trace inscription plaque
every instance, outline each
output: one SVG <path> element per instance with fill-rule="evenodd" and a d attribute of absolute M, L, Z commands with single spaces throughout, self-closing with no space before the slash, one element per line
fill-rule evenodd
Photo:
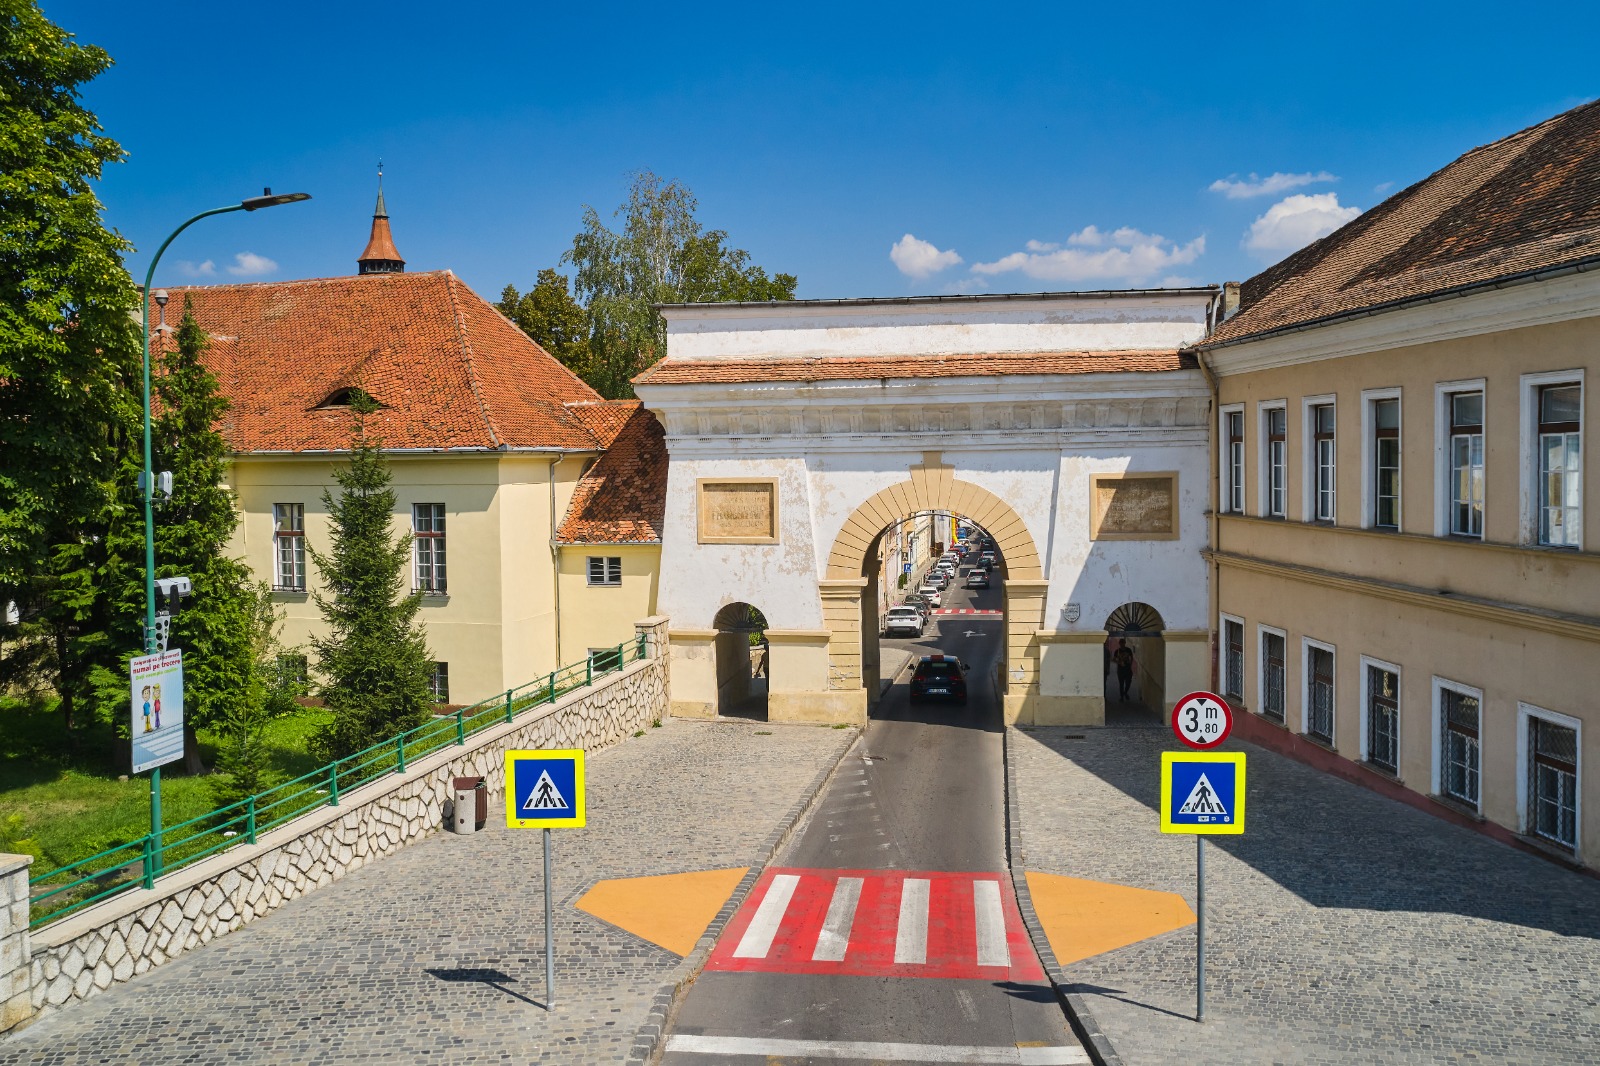
<path fill-rule="evenodd" d="M 1168 472 L 1091 476 L 1091 540 L 1142 540 L 1175 539 L 1178 535 L 1177 496 L 1177 474 Z"/>
<path fill-rule="evenodd" d="M 736 481 L 700 480 L 698 484 L 699 498 L 698 519 L 700 543 L 775 543 L 777 539 L 777 484 L 774 478 L 754 478 Z"/>

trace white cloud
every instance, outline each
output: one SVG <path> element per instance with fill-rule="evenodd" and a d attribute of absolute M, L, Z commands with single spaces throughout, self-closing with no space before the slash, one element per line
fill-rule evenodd
<path fill-rule="evenodd" d="M 964 261 L 954 250 L 940 250 L 932 243 L 915 238 L 912 234 L 908 233 L 891 247 L 890 258 L 901 272 L 909 277 L 923 279 Z"/>
<path fill-rule="evenodd" d="M 1109 232 L 1090 226 L 1069 236 L 1065 245 L 1028 241 L 1025 251 L 1014 252 L 993 262 L 974 264 L 973 269 L 977 274 L 991 275 L 1017 271 L 1037 280 L 1074 282 L 1102 280 L 1138 283 L 1168 272 L 1174 267 L 1192 263 L 1204 253 L 1206 239 L 1202 236 L 1182 245 L 1160 236 L 1124 227 Z"/>
<path fill-rule="evenodd" d="M 1374 193 L 1380 195 L 1385 193 L 1394 186 L 1394 181 L 1387 181 L 1378 184 L 1373 188 Z"/>
<path fill-rule="evenodd" d="M 250 252 L 242 252 L 235 255 L 235 264 L 226 268 L 229 274 L 240 277 L 259 277 L 274 273 L 278 268 L 278 264 L 269 258 Z"/>
<path fill-rule="evenodd" d="M 1264 178 L 1253 172 L 1244 180 L 1239 180 L 1236 175 L 1214 181 L 1209 187 L 1210 191 L 1223 193 L 1228 199 L 1241 199 L 1280 194 L 1291 189 L 1311 184 L 1337 181 L 1337 177 L 1326 171 L 1290 173 L 1275 172 Z"/>
<path fill-rule="evenodd" d="M 214 261 L 208 259 L 198 264 L 185 260 L 178 261 L 177 265 L 180 272 L 187 278 L 214 277 L 216 272 Z"/>
<path fill-rule="evenodd" d="M 1314 195 L 1298 194 L 1290 196 L 1271 207 L 1251 225 L 1244 242 L 1245 248 L 1269 258 L 1297 250 L 1317 239 L 1330 233 L 1361 214 L 1360 207 L 1340 205 L 1335 192 Z"/>

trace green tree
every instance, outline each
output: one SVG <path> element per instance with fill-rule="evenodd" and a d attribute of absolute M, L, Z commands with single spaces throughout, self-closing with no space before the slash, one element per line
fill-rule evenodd
<path fill-rule="evenodd" d="M 366 433 L 366 421 L 379 407 L 365 394 L 354 397 L 351 406 L 355 417 L 351 462 L 334 473 L 341 491 L 337 497 L 325 490 L 322 498 L 330 513 L 333 540 L 329 552 L 310 551 L 326 591 L 313 594 L 327 627 L 327 636 L 313 641 L 323 682 L 320 690 L 334 719 L 313 738 L 313 753 L 330 762 L 425 722 L 435 705 L 430 688 L 431 655 L 416 620 L 422 593 L 402 591 L 411 555 L 411 536 L 392 532 L 391 516 L 397 501 L 380 441 Z"/>
<path fill-rule="evenodd" d="M 570 295 L 568 278 L 550 267 L 539 271 L 533 288 L 523 295 L 512 284 L 505 287 L 497 306 L 503 314 L 576 375 L 587 380 L 593 372 L 589 347 L 590 323 L 587 311 Z"/>
<path fill-rule="evenodd" d="M 273 781 L 267 763 L 266 728 L 274 719 L 298 710 L 296 698 L 305 692 L 287 667 L 294 650 L 283 647 L 279 634 L 281 619 L 269 585 L 257 582 L 249 587 L 250 603 L 249 622 L 250 654 L 249 677 L 244 694 L 224 707 L 213 728 L 218 743 L 216 775 L 212 780 L 212 793 L 218 806 L 227 806 L 263 791 Z"/>
<path fill-rule="evenodd" d="M 104 225 L 92 183 L 124 154 L 80 101 L 81 88 L 111 65 L 103 49 L 79 45 L 29 0 L 0 0 L 0 604 L 13 603 L 21 620 L 14 625 L 0 611 L 0 683 L 46 677 L 56 687 L 67 726 L 89 691 L 89 672 L 121 651 L 106 633 L 105 534 L 117 508 L 131 502 L 132 486 L 121 486 L 128 498 L 118 501 L 116 478 L 136 440 L 140 416 L 136 382 L 140 367 L 135 289 L 121 261 L 128 243 Z"/>
<path fill-rule="evenodd" d="M 561 261 L 575 267 L 574 288 L 590 319 L 590 372 L 584 379 L 607 399 L 633 397 L 631 379 L 665 353 L 665 323 L 652 307 L 663 303 L 792 300 L 797 281 L 792 274 L 770 275 L 750 262 L 749 252 L 727 246 L 727 232 L 705 229 L 695 216 L 697 201 L 686 187 L 643 170 L 633 175 L 627 200 L 613 215 L 622 222 L 616 231 L 605 226 L 595 208 L 585 205 L 581 229 Z"/>

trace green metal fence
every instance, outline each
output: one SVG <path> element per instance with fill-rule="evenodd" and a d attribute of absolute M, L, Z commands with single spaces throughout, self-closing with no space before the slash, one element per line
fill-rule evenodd
<path fill-rule="evenodd" d="M 495 725 L 510 722 L 529 708 L 549 705 L 562 696 L 647 657 L 647 639 L 643 634 L 612 649 L 594 652 L 583 662 L 564 666 L 535 681 L 433 720 L 264 792 L 30 878 L 31 928 L 43 925 L 96 902 L 137 887 L 153 888 L 157 877 L 240 844 L 255 844 L 259 836 L 319 807 L 338 806 L 342 795 L 391 773 L 403 773 L 409 763 L 451 745 L 465 745 L 467 738 Z"/>

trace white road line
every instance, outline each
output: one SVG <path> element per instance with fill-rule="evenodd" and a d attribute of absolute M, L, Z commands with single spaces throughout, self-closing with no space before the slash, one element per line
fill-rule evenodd
<path fill-rule="evenodd" d="M 864 879 L 856 877 L 840 877 L 836 884 L 819 938 L 812 957 L 816 961 L 842 961 L 846 954 L 850 933 Z"/>
<path fill-rule="evenodd" d="M 737 958 L 765 958 L 770 950 L 783 918 L 799 880 L 797 875 L 783 874 L 774 877 L 767 892 L 733 954 Z"/>
<path fill-rule="evenodd" d="M 903 881 L 903 886 L 898 918 L 894 959 L 895 964 L 925 964 L 927 954 L 927 932 L 930 886 L 929 879 L 907 878 Z"/>
<path fill-rule="evenodd" d="M 1092 1061 L 1080 1047 L 967 1046 L 855 1041 L 836 1041 L 707 1036 L 679 1034 L 668 1037 L 666 1053 L 845 1060 L 906 1061 L 929 1063 L 990 1064 L 998 1066 L 1084 1066 Z"/>
<path fill-rule="evenodd" d="M 999 883 L 991 880 L 974 880 L 973 885 L 976 934 L 977 964 L 981 966 L 1008 966 L 1010 961 L 1006 939 L 1005 922 Z"/>

